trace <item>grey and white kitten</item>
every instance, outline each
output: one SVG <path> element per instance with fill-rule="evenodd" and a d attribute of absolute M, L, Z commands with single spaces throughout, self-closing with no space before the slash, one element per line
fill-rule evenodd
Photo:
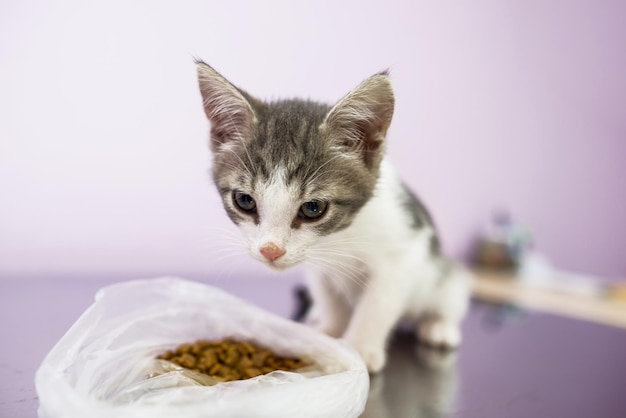
<path fill-rule="evenodd" d="M 461 339 L 459 325 L 467 309 L 469 288 L 469 275 L 441 255 L 437 236 L 430 217 L 424 207 L 399 179 L 385 155 L 386 132 L 391 122 L 395 103 L 389 75 L 383 72 L 368 78 L 333 106 L 297 99 L 266 103 L 237 88 L 207 64 L 197 61 L 197 69 L 204 110 L 211 124 L 210 145 L 214 158 L 212 172 L 227 214 L 240 229 L 252 257 L 275 269 L 284 269 L 306 261 L 310 288 L 314 303 L 311 320 L 318 329 L 332 336 L 344 338 L 358 350 L 371 373 L 381 370 L 386 362 L 386 342 L 394 326 L 402 319 L 412 320 L 420 339 L 434 345 L 457 346 Z"/>

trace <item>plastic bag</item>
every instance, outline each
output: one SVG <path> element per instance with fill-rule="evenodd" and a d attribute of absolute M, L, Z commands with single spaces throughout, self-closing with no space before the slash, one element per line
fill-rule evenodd
<path fill-rule="evenodd" d="M 332 339 L 305 326 L 279 317 L 213 287 L 176 278 L 160 278 L 122 283 L 103 288 L 97 293 L 94 304 L 82 315 L 45 358 L 36 375 L 36 387 L 40 400 L 39 416 L 47 418 L 132 418 L 290 417 L 357 417 L 362 413 L 367 398 L 369 379 L 366 367 L 356 352 L 343 341 Z M 204 386 L 190 375 L 179 370 L 163 371 L 158 377 L 148 378 L 160 368 L 156 356 L 181 344 L 203 339 L 221 339 L 225 338 L 252 341 L 269 348 L 281 355 L 306 357 L 313 360 L 317 367 L 305 373 L 284 372 L 278 371 L 251 379 Z"/>

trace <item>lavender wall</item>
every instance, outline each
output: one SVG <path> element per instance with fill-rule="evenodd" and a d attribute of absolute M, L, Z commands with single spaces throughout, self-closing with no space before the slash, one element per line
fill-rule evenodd
<path fill-rule="evenodd" d="M 236 232 L 225 216 L 206 174 L 209 158 L 206 144 L 208 125 L 201 110 L 192 57 L 198 55 L 258 97 L 273 98 L 298 95 L 333 102 L 365 77 L 390 66 L 397 92 L 397 111 L 390 135 L 389 151 L 404 178 L 419 192 L 434 213 L 448 251 L 458 258 L 466 255 L 471 240 L 495 209 L 504 207 L 534 232 L 536 247 L 564 268 L 614 277 L 626 275 L 626 49 L 626 3 L 619 1 L 574 1 L 520 2 L 483 1 L 451 6 L 433 2 L 272 2 L 272 6 L 254 1 L 139 2 L 0 2 L 0 278 L 24 276 L 195 274 L 226 276 L 254 272 L 260 267 L 227 243 Z"/>

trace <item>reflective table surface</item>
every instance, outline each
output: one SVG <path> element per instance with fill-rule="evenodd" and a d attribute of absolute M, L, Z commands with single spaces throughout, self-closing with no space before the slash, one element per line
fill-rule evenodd
<path fill-rule="evenodd" d="M 459 350 L 448 352 L 429 349 L 419 344 L 410 334 L 399 332 L 394 336 L 389 349 L 389 363 L 382 373 L 372 377 L 369 397 L 363 417 L 383 418 L 388 417 L 474 417 L 478 418 L 541 417 L 626 417 L 626 331 L 572 319 L 474 302 L 463 326 L 465 340 Z M 97 289 L 114 281 L 94 278 L 80 279 L 49 278 L 45 280 L 2 278 L 0 282 L 0 330 L 2 337 L 0 352 L 0 418 L 36 417 L 38 404 L 34 384 L 34 374 L 46 354 L 84 310 L 90 305 Z M 297 307 L 293 289 L 296 279 L 255 279 L 220 281 L 196 277 L 198 281 L 217 286 L 282 316 L 291 316 Z M 116 282 L 131 277 L 117 277 Z"/>

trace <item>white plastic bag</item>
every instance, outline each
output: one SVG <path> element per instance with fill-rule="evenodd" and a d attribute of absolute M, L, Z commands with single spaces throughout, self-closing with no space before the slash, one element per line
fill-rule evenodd
<path fill-rule="evenodd" d="M 357 353 L 344 342 L 327 337 L 303 325 L 284 319 L 245 302 L 216 288 L 176 278 L 161 278 L 121 283 L 104 288 L 97 293 L 95 303 L 83 314 L 46 357 L 36 374 L 36 386 L 40 401 L 39 416 L 47 418 L 158 418 L 299 417 L 357 417 L 363 412 L 368 392 L 369 377 L 365 366 Z M 318 371 L 304 374 L 278 371 L 252 379 L 202 386 L 179 372 L 170 372 L 155 378 L 147 379 L 156 367 L 156 356 L 181 344 L 203 339 L 226 339 L 253 341 L 269 348 L 281 355 L 298 356 L 313 359 Z"/>

